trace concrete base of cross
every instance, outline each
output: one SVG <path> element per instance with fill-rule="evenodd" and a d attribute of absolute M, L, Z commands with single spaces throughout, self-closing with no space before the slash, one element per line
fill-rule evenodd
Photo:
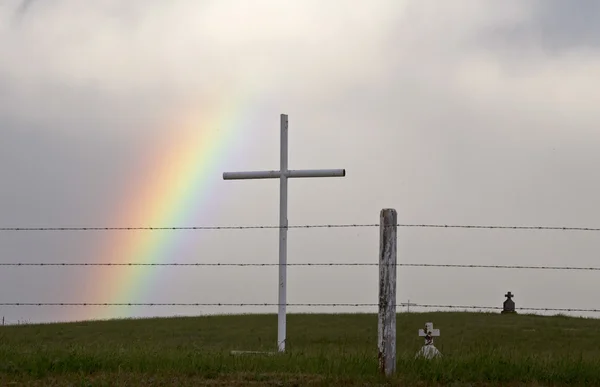
<path fill-rule="evenodd" d="M 432 359 L 435 357 L 442 356 L 441 352 L 433 345 L 431 343 L 430 345 L 426 345 L 422 347 L 416 355 L 415 358 L 423 357 L 427 359 Z"/>
<path fill-rule="evenodd" d="M 274 352 L 254 351 L 244 351 L 234 350 L 230 352 L 230 354 L 235 356 L 246 355 L 260 355 L 273 356 L 278 354 L 278 352 Z"/>

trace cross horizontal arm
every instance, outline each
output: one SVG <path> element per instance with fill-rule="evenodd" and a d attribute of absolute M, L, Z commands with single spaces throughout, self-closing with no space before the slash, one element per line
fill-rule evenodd
<path fill-rule="evenodd" d="M 440 336 L 440 330 L 438 329 L 434 329 L 429 332 L 431 336 Z M 419 336 L 426 336 L 427 334 L 428 333 L 424 330 L 422 329 L 420 330 L 419 331 Z"/>
<path fill-rule="evenodd" d="M 333 177 L 345 177 L 345 169 L 321 169 L 319 170 L 290 170 L 283 174 L 289 178 Z M 223 173 L 223 180 L 229 180 L 254 179 L 269 179 L 280 178 L 282 174 L 281 171 L 275 170 L 269 171 L 259 171 L 237 172 L 227 172 Z"/>
<path fill-rule="evenodd" d="M 310 178 L 315 177 L 313 178 L 320 177 L 345 177 L 345 169 L 322 169 L 318 170 L 288 170 L 287 176 L 291 178 Z"/>
<path fill-rule="evenodd" d="M 260 171 L 238 172 L 223 172 L 223 179 L 226 180 L 253 179 L 260 179 L 281 178 L 281 172 L 273 170 L 271 171 Z"/>

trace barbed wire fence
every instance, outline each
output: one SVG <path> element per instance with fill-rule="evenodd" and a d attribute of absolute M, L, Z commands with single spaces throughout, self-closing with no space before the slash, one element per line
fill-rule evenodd
<path fill-rule="evenodd" d="M 380 247 L 378 263 L 366 262 L 322 262 L 292 263 L 282 260 L 278 263 L 172 262 L 165 263 L 143 262 L 0 262 L 0 266 L 23 267 L 150 267 L 265 267 L 278 266 L 280 270 L 280 280 L 285 292 L 285 274 L 282 278 L 281 266 L 291 267 L 296 266 L 312 267 L 379 266 L 379 303 L 215 303 L 199 302 L 179 303 L 175 302 L 145 303 L 63 302 L 0 302 L 0 307 L 131 307 L 138 306 L 153 307 L 157 306 L 214 307 L 278 307 L 278 346 L 281 353 L 285 345 L 285 316 L 287 307 L 378 307 L 378 355 L 380 371 L 386 375 L 392 373 L 396 363 L 396 308 L 404 306 L 438 310 L 487 311 L 505 309 L 497 306 L 424 304 L 416 303 L 396 303 L 396 280 L 398 267 L 449 268 L 472 269 L 512 269 L 568 271 L 600 271 L 599 267 L 469 264 L 403 263 L 397 263 L 397 228 L 455 228 L 466 229 L 586 232 L 599 232 L 600 228 L 582 227 L 477 225 L 443 224 L 398 224 L 397 214 L 394 209 L 382 209 L 379 224 L 329 224 L 270 226 L 259 225 L 243 226 L 198 226 L 176 227 L 1 227 L 0 232 L 75 232 L 98 231 L 139 231 L 222 230 L 274 229 L 355 228 L 380 227 Z M 600 309 L 586 308 L 519 307 L 518 311 L 567 312 L 599 313 Z"/>
<path fill-rule="evenodd" d="M 105 231 L 109 232 L 128 231 L 243 230 L 274 229 L 303 229 L 366 228 L 381 227 L 381 224 L 367 223 L 350 223 L 346 224 L 314 224 L 281 226 L 273 225 L 209 226 L 164 226 L 160 227 L 144 226 L 118 227 L 0 227 L 0 232 L 72 232 Z M 122 267 L 263 267 L 282 266 L 278 263 L 229 263 L 185 262 L 155 263 L 147 262 L 0 262 L 1 267 Z M 185 303 L 128 303 L 68 302 L 0 302 L 0 306 L 9 307 L 80 307 L 107 306 L 124 307 L 139 306 L 152 307 L 156 306 L 223 307 L 262 307 L 281 306 L 276 303 L 205 303 L 201 302 Z M 406 224 L 396 223 L 393 227 L 402 228 L 470 229 L 491 230 L 509 230 L 591 232 L 600 232 L 600 228 L 588 227 L 548 226 L 478 225 L 452 224 Z M 448 268 L 469 269 L 511 269 L 569 271 L 600 271 L 600 267 L 554 266 L 473 264 L 401 263 L 394 263 L 395 267 Z M 411 307 L 444 310 L 500 310 L 504 308 L 496 306 L 423 304 L 407 302 L 395 304 L 399 307 Z M 380 266 L 380 263 L 366 262 L 309 262 L 307 263 L 285 263 L 289 267 L 323 267 Z M 323 307 L 327 308 L 346 307 L 376 307 L 381 305 L 375 303 L 287 303 L 286 306 L 297 307 Z M 600 313 L 600 309 L 589 308 L 517 307 L 523 311 Z"/>
<path fill-rule="evenodd" d="M 122 227 L 0 227 L 0 231 L 109 231 L 162 231 L 201 230 L 237 230 L 260 229 L 300 229 L 323 228 L 357 228 L 380 227 L 380 224 L 366 223 L 350 223 L 346 224 L 323 224 L 301 225 L 290 225 L 286 226 L 268 225 L 216 226 L 180 226 L 154 227 L 150 226 Z M 470 229 L 485 229 L 492 230 L 496 229 L 513 230 L 543 230 L 566 231 L 586 231 L 599 232 L 600 228 L 582 227 L 554 226 L 521 226 L 499 225 L 475 225 L 453 224 L 395 224 L 394 226 L 400 228 L 447 228 Z"/>
<path fill-rule="evenodd" d="M 170 263 L 145 263 L 135 262 L 113 263 L 84 263 L 62 262 L 51 262 L 47 263 L 41 262 L 1 262 L 0 266 L 174 266 L 221 267 L 255 267 L 286 266 L 290 267 L 299 266 L 312 266 L 316 267 L 323 266 L 327 267 L 342 266 L 380 266 L 376 263 L 362 263 L 358 262 L 342 263 L 333 262 L 329 263 L 288 263 L 284 265 L 276 263 L 200 263 L 202 262 L 180 263 L 176 262 Z M 437 264 L 415 263 L 408 263 L 404 264 L 397 264 L 391 265 L 397 267 L 416 267 L 459 268 L 478 268 L 501 269 L 523 269 L 546 270 L 563 270 L 596 271 L 600 271 L 600 267 L 583 267 L 561 266 L 538 266 L 516 265 L 493 265 L 471 264 Z"/>
<path fill-rule="evenodd" d="M 16 302 L 14 303 L 0 303 L 0 306 L 121 306 L 125 307 L 130 306 L 182 306 L 199 307 L 203 306 L 226 307 L 242 307 L 249 306 L 256 307 L 279 306 L 282 304 L 274 303 L 80 303 L 58 302 L 54 303 L 50 302 L 30 303 L 24 302 L 22 303 Z M 502 307 L 492 306 L 453 305 L 420 304 L 416 303 L 401 303 L 394 306 L 401 307 L 409 305 L 414 307 L 444 309 L 475 310 L 484 310 L 488 309 L 497 310 L 502 310 Z M 287 303 L 284 305 L 295 307 L 377 307 L 381 304 L 373 303 Z M 562 308 L 544 308 L 526 307 L 519 310 L 534 311 L 576 312 L 600 312 L 600 309 Z"/>

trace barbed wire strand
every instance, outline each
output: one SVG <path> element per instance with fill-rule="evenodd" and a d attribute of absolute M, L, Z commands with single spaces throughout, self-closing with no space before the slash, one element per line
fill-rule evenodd
<path fill-rule="evenodd" d="M 186 263 L 177 262 L 169 263 L 143 263 L 145 262 L 101 263 L 51 262 L 47 263 L 41 262 L 0 262 L 0 266 L 24 267 L 33 266 L 43 267 L 64 266 L 89 266 L 120 267 L 127 266 L 186 267 L 278 267 L 282 265 L 278 263 L 200 263 L 196 262 Z M 553 270 L 600 271 L 600 267 L 549 266 L 509 265 L 460 264 L 439 264 L 417 263 L 401 263 L 387 266 L 408 267 L 426 267 L 449 268 L 474 268 L 497 269 L 518 269 Z M 287 263 L 282 266 L 301 267 L 340 267 L 365 266 L 378 267 L 380 263 L 358 263 L 351 262 L 349 263 Z"/>
<path fill-rule="evenodd" d="M 262 307 L 281 306 L 277 303 L 87 303 L 53 302 L 18 302 L 10 303 L 0 303 L 0 306 L 10 306 L 14 307 L 27 306 L 34 306 L 38 307 L 45 306 L 73 306 L 80 307 L 103 306 L 107 307 L 114 306 L 124 306 L 128 307 L 135 306 L 192 306 L 194 307 L 205 306 L 228 307 L 226 306 L 239 307 Z M 407 306 L 419 308 L 454 309 L 489 310 L 500 310 L 504 308 L 493 306 L 453 305 L 420 304 L 414 303 L 402 303 L 395 306 L 400 307 L 405 307 Z M 294 307 L 378 307 L 380 304 L 368 303 L 289 303 L 285 306 Z M 574 312 L 590 312 L 599 313 L 600 309 L 566 308 L 525 307 L 524 307 L 520 307 L 515 310 L 535 311 Z"/>
<path fill-rule="evenodd" d="M 380 227 L 380 224 L 364 223 L 366 224 L 324 224 L 302 225 L 290 225 L 286 226 L 270 225 L 227 226 L 184 226 L 162 227 L 138 226 L 140 227 L 0 227 L 0 231 L 75 231 L 164 231 L 187 230 L 237 230 L 260 229 L 278 229 L 282 228 L 295 229 L 326 228 L 357 228 Z M 513 226 L 491 225 L 472 225 L 450 224 L 397 224 L 389 227 L 416 228 L 449 228 L 472 229 L 494 229 L 517 230 L 549 230 L 572 231 L 600 231 L 600 228 L 588 227 L 546 226 Z"/>

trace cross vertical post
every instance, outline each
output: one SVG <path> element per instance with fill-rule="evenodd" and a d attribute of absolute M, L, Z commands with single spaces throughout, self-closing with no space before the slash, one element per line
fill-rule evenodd
<path fill-rule="evenodd" d="M 223 180 L 260 179 L 280 179 L 280 185 L 279 237 L 279 269 L 278 292 L 278 336 L 277 343 L 279 352 L 285 352 L 286 330 L 287 296 L 287 244 L 288 218 L 288 178 L 335 177 L 345 177 L 345 169 L 296 170 L 288 169 L 288 114 L 280 114 L 280 170 L 276 171 L 271 170 L 267 171 L 231 172 L 227 172 L 223 173 Z"/>
<path fill-rule="evenodd" d="M 286 328 L 287 302 L 286 282 L 287 274 L 287 241 L 288 221 L 287 217 L 288 203 L 288 180 L 287 176 L 288 170 L 288 116 L 282 114 L 280 117 L 280 128 L 281 132 L 280 137 L 280 199 L 279 242 L 279 265 L 278 320 L 278 351 L 285 352 Z"/>

